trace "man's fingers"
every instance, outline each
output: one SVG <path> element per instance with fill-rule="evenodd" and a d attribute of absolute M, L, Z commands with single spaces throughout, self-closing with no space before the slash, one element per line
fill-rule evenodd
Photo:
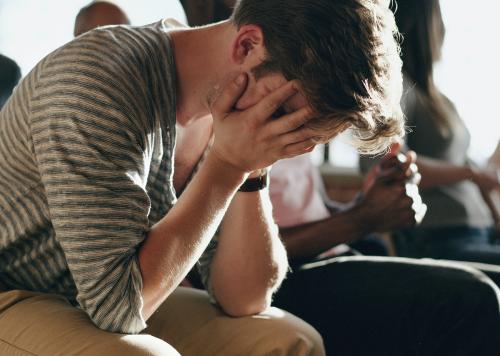
<path fill-rule="evenodd" d="M 282 104 L 290 98 L 297 93 L 297 85 L 295 81 L 290 81 L 280 87 L 265 97 L 252 107 L 251 109 L 255 117 L 261 120 L 262 122 L 266 120 L 275 112 L 279 109 Z"/>
<path fill-rule="evenodd" d="M 282 158 L 289 158 L 312 151 L 314 149 L 315 145 L 315 140 L 311 139 L 309 139 L 304 141 L 296 143 L 290 144 L 284 147 L 282 153 Z"/>
<path fill-rule="evenodd" d="M 419 225 L 422 221 L 426 214 L 427 210 L 427 206 L 424 202 L 417 207 L 417 208 L 415 212 L 415 225 Z"/>
<path fill-rule="evenodd" d="M 402 173 L 397 167 L 391 167 L 393 168 L 388 168 L 381 170 L 376 179 L 377 182 L 380 182 L 386 184 L 391 184 L 397 181 L 402 181 L 406 178 Z"/>
<path fill-rule="evenodd" d="M 305 127 L 279 136 L 279 143 L 281 146 L 285 146 L 296 143 L 302 142 L 306 140 L 313 139 L 317 134 L 317 132 L 309 128 Z"/>
<path fill-rule="evenodd" d="M 422 177 L 420 173 L 416 172 L 408 179 L 408 182 L 414 184 L 418 186 L 420 184 L 421 180 Z"/>
<path fill-rule="evenodd" d="M 235 104 L 243 93 L 246 87 L 247 77 L 246 73 L 241 73 L 238 77 L 228 83 L 222 90 L 222 91 L 212 104 L 211 110 L 214 118 L 218 118 L 225 117 L 227 113 L 231 111 Z"/>
<path fill-rule="evenodd" d="M 300 127 L 315 117 L 314 111 L 310 107 L 306 106 L 291 113 L 282 116 L 276 119 L 269 123 L 269 128 L 273 133 L 278 134 L 282 134 L 293 131 Z"/>
<path fill-rule="evenodd" d="M 413 163 L 415 163 L 417 158 L 417 154 L 413 151 L 411 150 L 406 153 L 406 155 L 407 159 L 411 161 Z"/>

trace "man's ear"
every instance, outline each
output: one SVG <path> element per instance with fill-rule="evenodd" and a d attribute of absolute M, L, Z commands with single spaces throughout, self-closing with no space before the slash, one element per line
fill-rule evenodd
<path fill-rule="evenodd" d="M 233 42 L 232 49 L 232 60 L 239 65 L 247 65 L 250 67 L 260 64 L 265 58 L 264 38 L 261 28 L 255 25 L 245 25 L 240 27 Z"/>

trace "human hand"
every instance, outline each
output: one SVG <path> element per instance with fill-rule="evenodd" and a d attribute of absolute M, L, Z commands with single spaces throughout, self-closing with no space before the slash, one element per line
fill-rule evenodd
<path fill-rule="evenodd" d="M 420 223 L 425 215 L 427 207 L 422 201 L 417 184 L 410 182 L 394 182 L 389 178 L 395 173 L 391 171 L 386 171 L 386 174 L 380 174 L 377 178 L 372 186 L 364 195 L 358 206 L 366 232 L 382 232 L 411 227 Z"/>
<path fill-rule="evenodd" d="M 367 232 L 380 231 L 388 231 L 413 226 L 421 222 L 427 210 L 427 206 L 423 203 L 418 190 L 418 186 L 421 177 L 416 164 L 416 154 L 411 150 L 405 155 L 399 152 L 400 144 L 393 144 L 388 154 L 375 166 L 368 173 L 363 185 L 364 198 L 359 205 L 360 210 L 367 227 Z"/>
<path fill-rule="evenodd" d="M 212 149 L 219 159 L 246 173 L 270 166 L 279 159 L 291 157 L 312 151 L 316 143 L 314 131 L 302 126 L 314 116 L 313 110 L 306 106 L 277 118 L 273 115 L 283 103 L 297 93 L 297 83 L 292 81 L 286 83 L 268 95 L 251 107 L 242 111 L 235 111 L 234 106 L 246 87 L 247 77 L 242 73 L 237 79 L 230 82 L 222 91 L 211 107 L 214 131 L 214 143 Z"/>
<path fill-rule="evenodd" d="M 414 151 L 409 151 L 405 154 L 399 153 L 400 143 L 396 143 L 391 146 L 389 153 L 384 156 L 380 162 L 372 167 L 368 173 L 367 173 L 363 182 L 362 191 L 365 195 L 369 191 L 379 176 L 385 176 L 386 184 L 390 184 L 399 182 L 402 184 L 406 182 L 418 185 L 420 183 L 421 177 L 416 164 L 416 155 Z"/>
<path fill-rule="evenodd" d="M 485 169 L 471 168 L 472 176 L 471 180 L 477 185 L 480 190 L 485 192 L 489 192 L 493 190 L 500 190 L 500 170 L 494 169 Z"/>

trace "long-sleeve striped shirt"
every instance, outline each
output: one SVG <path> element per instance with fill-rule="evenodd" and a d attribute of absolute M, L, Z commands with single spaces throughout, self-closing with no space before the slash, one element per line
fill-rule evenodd
<path fill-rule="evenodd" d="M 176 90 L 175 65 L 167 28 L 161 23 L 134 28 L 120 26 L 99 29 L 81 36 L 47 56 L 22 81 L 0 114 L 0 280 L 10 288 L 61 294 L 80 305 L 97 325 L 106 330 L 125 333 L 137 333 L 146 326 L 140 312 L 142 308 L 142 281 L 136 253 L 149 228 L 169 211 L 176 199 L 173 184 L 173 149 L 175 141 Z"/>

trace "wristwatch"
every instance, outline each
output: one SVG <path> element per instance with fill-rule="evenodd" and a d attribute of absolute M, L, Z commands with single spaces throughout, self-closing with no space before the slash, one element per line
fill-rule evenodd
<path fill-rule="evenodd" d="M 249 178 L 242 184 L 238 190 L 238 191 L 243 192 L 253 192 L 261 190 L 267 187 L 268 185 L 269 178 L 267 169 L 261 169 L 260 172 L 261 174 L 257 177 Z"/>

